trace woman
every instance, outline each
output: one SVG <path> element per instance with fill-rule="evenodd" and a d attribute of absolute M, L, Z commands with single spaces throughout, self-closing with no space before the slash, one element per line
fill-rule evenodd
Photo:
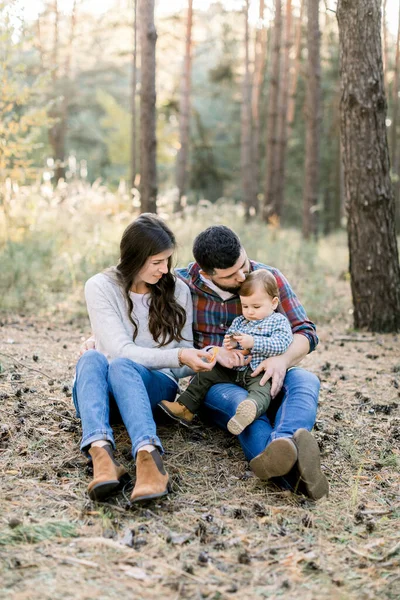
<path fill-rule="evenodd" d="M 189 288 L 171 273 L 172 256 L 176 245 L 174 235 L 162 220 L 151 214 L 142 214 L 124 231 L 120 245 L 120 259 L 118 265 L 89 279 L 85 287 L 85 296 L 92 329 L 96 342 L 96 350 L 90 350 L 81 357 L 77 365 L 73 393 L 74 403 L 83 428 L 81 450 L 92 457 L 94 476 L 88 487 L 90 499 L 101 501 L 118 488 L 127 475 L 126 470 L 113 458 L 114 440 L 110 422 L 110 408 L 115 400 L 132 442 L 132 453 L 136 461 L 136 483 L 131 496 L 132 503 L 161 497 L 169 492 L 169 481 L 161 456 L 163 448 L 157 434 L 152 411 L 162 399 L 173 401 L 178 390 L 177 379 L 190 373 L 185 366 L 197 371 L 211 370 L 216 361 L 207 362 L 208 353 L 192 348 L 192 303 Z"/>

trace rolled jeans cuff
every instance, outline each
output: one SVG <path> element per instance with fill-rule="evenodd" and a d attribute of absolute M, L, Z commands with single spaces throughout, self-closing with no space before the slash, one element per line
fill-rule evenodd
<path fill-rule="evenodd" d="M 157 436 L 153 437 L 149 436 L 143 436 L 138 439 L 132 447 L 132 454 L 133 458 L 136 458 L 137 453 L 139 449 L 146 445 L 153 445 L 159 450 L 160 454 L 164 454 L 164 450 L 160 440 Z"/>
<path fill-rule="evenodd" d="M 112 432 L 111 430 L 107 431 L 108 430 L 96 430 L 82 438 L 80 448 L 83 453 L 87 456 L 89 456 L 88 449 L 93 442 L 102 440 L 110 442 L 114 450 L 115 448 L 115 444 Z"/>

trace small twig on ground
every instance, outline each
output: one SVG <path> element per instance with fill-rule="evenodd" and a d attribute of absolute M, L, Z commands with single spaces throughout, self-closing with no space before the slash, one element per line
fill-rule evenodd
<path fill-rule="evenodd" d="M 376 339 L 372 337 L 361 337 L 343 336 L 339 336 L 341 337 L 336 337 L 335 336 L 334 341 L 353 342 L 372 342 L 376 341 Z"/>
<path fill-rule="evenodd" d="M 99 537 L 95 537 L 85 538 L 86 537 L 75 538 L 73 541 L 74 545 L 75 543 L 82 544 L 91 546 L 94 548 L 97 546 L 105 546 L 113 549 L 131 554 L 137 556 L 137 552 L 135 549 L 119 543 L 109 539 L 98 536 Z"/>
<path fill-rule="evenodd" d="M 104 506 L 110 508 L 110 509 L 125 515 L 128 514 L 127 509 L 121 507 L 117 505 L 105 502 L 102 502 L 102 506 Z"/>
<path fill-rule="evenodd" d="M 85 560 L 72 557 L 68 557 L 57 555 L 51 555 L 51 557 L 64 563 L 94 568 L 99 568 L 100 566 L 99 564 L 92 561 Z"/>
<path fill-rule="evenodd" d="M 204 584 L 204 579 L 201 578 L 186 572 L 179 568 L 173 566 L 169 563 L 165 563 L 158 560 L 157 561 L 157 565 L 162 565 L 165 569 L 169 569 L 179 574 L 195 581 L 199 583 Z"/>
<path fill-rule="evenodd" d="M 349 545 L 348 548 L 354 553 L 368 560 L 374 561 L 377 562 L 383 562 L 392 556 L 395 555 L 400 548 L 400 542 L 398 542 L 394 547 L 389 550 L 382 556 L 378 557 L 361 552 L 358 550 Z"/>
<path fill-rule="evenodd" d="M 328 470 L 344 483 L 346 485 L 349 487 L 351 487 L 351 485 L 347 482 L 338 474 L 331 468 L 325 464 L 324 464 L 323 468 Z"/>
<path fill-rule="evenodd" d="M 360 512 L 364 515 L 370 515 L 381 516 L 394 513 L 393 512 L 393 509 L 381 510 L 375 510 L 371 509 L 373 510 L 361 510 Z"/>
<path fill-rule="evenodd" d="M 38 369 L 28 366 L 24 363 L 20 361 L 13 356 L 3 352 L 0 352 L 0 355 L 5 356 L 25 368 L 29 370 L 37 372 L 48 378 L 50 380 L 54 378 L 50 376 L 44 372 Z"/>

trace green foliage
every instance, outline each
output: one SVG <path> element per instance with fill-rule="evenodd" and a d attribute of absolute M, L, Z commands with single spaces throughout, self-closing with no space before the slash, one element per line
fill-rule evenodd
<path fill-rule="evenodd" d="M 81 184 L 78 188 L 70 186 L 62 202 L 64 192 L 57 190 L 29 188 L 18 194 L 11 206 L 7 239 L 0 228 L 0 261 L 2 265 L 2 277 L 0 281 L 0 310 L 38 312 L 45 311 L 65 311 L 85 314 L 83 291 L 84 283 L 90 276 L 117 262 L 120 237 L 123 230 L 133 217 L 131 200 L 128 194 L 114 193 L 99 184 L 91 186 Z M 349 283 L 341 278 L 348 261 L 345 234 L 338 234 L 318 242 L 304 242 L 299 232 L 292 229 L 285 230 L 265 225 L 258 221 L 246 223 L 240 206 L 226 200 L 221 200 L 213 204 L 205 201 L 201 204 L 188 206 L 182 216 L 172 215 L 167 204 L 161 210 L 178 239 L 178 263 L 183 266 L 193 259 L 191 250 L 194 237 L 203 229 L 212 224 L 226 223 L 237 232 L 250 257 L 280 269 L 288 279 L 312 318 L 322 323 L 340 317 L 345 319 L 350 307 Z"/>
<path fill-rule="evenodd" d="M 19 59 L 21 52 L 21 43 L 13 41 L 17 33 L 15 24 L 17 17 L 14 13 L 14 2 L 0 2 L 0 44 L 1 48 L 0 61 L 0 187 L 8 177 L 15 181 L 24 181 L 35 176 L 35 170 L 31 158 L 32 150 L 37 144 L 41 129 L 49 124 L 45 106 L 38 103 L 38 96 L 43 87 L 43 79 L 38 77 L 28 82 L 26 66 Z"/>
<path fill-rule="evenodd" d="M 132 39 L 131 22 L 124 11 L 117 8 L 112 14 L 91 14 L 78 4 L 75 44 L 70 49 L 68 43 L 71 21 L 68 12 L 59 14 L 60 43 L 57 66 L 51 64 L 53 36 L 44 34 L 53 31 L 53 5 L 47 2 L 47 10 L 41 14 L 42 37 L 39 44 L 37 22 L 24 24 L 24 38 L 9 35 L 10 22 L 2 27 L 1 32 L 8 31 L 5 49 L 10 49 L 11 67 L 6 72 L 14 86 L 5 85 L 4 105 L 0 108 L 0 127 L 9 127 L 8 163 L 16 179 L 29 174 L 28 167 L 37 168 L 42 166 L 48 146 L 48 129 L 52 123 L 43 121 L 47 108 L 58 106 L 65 94 L 68 99 L 66 153 L 87 161 L 89 182 L 101 178 L 115 189 L 121 177 L 128 178 L 130 171 Z M 240 145 L 241 89 L 244 59 L 242 14 L 233 6 L 228 9 L 220 2 L 214 2 L 207 11 L 195 10 L 193 31 L 192 102 L 188 200 L 191 205 L 205 198 L 213 202 L 222 197 L 241 200 Z M 157 23 L 157 154 L 159 189 L 162 194 L 175 186 L 175 165 L 179 142 L 179 98 L 184 47 L 185 10 L 173 15 L 159 16 Z M 340 179 L 338 109 L 338 38 L 335 17 L 326 13 L 321 40 L 321 68 L 322 102 L 320 193 L 318 201 L 319 231 L 325 234 L 339 225 Z M 296 118 L 287 151 L 285 196 L 282 222 L 285 227 L 297 227 L 301 221 L 304 172 L 305 121 L 304 112 L 306 82 L 304 77 L 306 52 L 301 59 L 299 83 L 296 94 Z M 270 82 L 269 77 L 268 53 L 261 105 L 261 140 L 260 189 L 262 193 L 265 166 L 266 117 Z M 138 61 L 138 90 L 136 104 L 138 118 L 137 137 L 139 141 L 140 55 Z M 70 50 L 72 68 L 69 77 L 64 77 L 66 54 Z M 5 110 L 10 95 L 14 98 L 12 116 Z M 254 54 L 254 30 L 251 24 L 251 54 Z"/>
<path fill-rule="evenodd" d="M 130 118 L 129 114 L 117 101 L 113 96 L 105 91 L 97 90 L 97 100 L 105 115 L 99 120 L 105 132 L 105 141 L 108 152 L 108 156 L 112 165 L 119 165 L 120 176 L 128 177 L 128 173 L 130 145 L 130 138 L 128 134 L 130 125 Z"/>

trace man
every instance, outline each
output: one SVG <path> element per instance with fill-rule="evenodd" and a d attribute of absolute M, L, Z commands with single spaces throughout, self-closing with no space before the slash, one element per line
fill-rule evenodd
<path fill-rule="evenodd" d="M 328 483 L 325 476 L 321 471 L 318 445 L 310 432 L 315 422 L 320 382 L 316 376 L 295 366 L 309 353 L 314 350 L 318 342 L 315 326 L 307 317 L 306 313 L 284 276 L 276 269 L 261 263 L 249 260 L 236 234 L 226 226 L 212 226 L 198 235 L 194 242 L 193 253 L 196 262 L 189 264 L 187 268 L 177 269 L 177 276 L 187 283 L 191 290 L 193 302 L 193 323 L 194 345 L 199 348 L 219 345 L 218 362 L 224 366 L 231 368 L 245 363 L 246 359 L 239 351 L 228 351 L 222 347 L 224 335 L 234 318 L 242 313 L 238 290 L 249 272 L 262 268 L 271 271 L 277 280 L 280 296 L 278 311 L 285 315 L 290 321 L 294 338 L 292 343 L 284 354 L 264 360 L 254 372 L 254 377 L 263 371 L 262 384 L 272 378 L 271 395 L 275 399 L 268 412 L 249 425 L 238 437 L 251 468 L 258 477 L 264 480 L 277 477 L 282 478 L 290 487 L 303 492 L 311 498 L 316 499 L 328 494 Z M 236 407 L 247 395 L 246 390 L 232 384 L 219 384 L 210 389 L 206 397 L 204 407 L 208 416 L 217 424 L 225 430 L 228 422 L 236 412 Z"/>
<path fill-rule="evenodd" d="M 291 325 L 294 340 L 284 354 L 266 359 L 253 372 L 254 377 L 264 371 L 261 385 L 271 379 L 271 395 L 273 399 L 267 412 L 252 423 L 237 437 L 253 472 L 262 480 L 275 479 L 276 483 L 304 493 L 312 499 L 318 499 L 328 494 L 328 482 L 321 470 L 319 448 L 310 432 L 315 422 L 320 384 L 316 376 L 296 366 L 318 343 L 315 326 L 307 317 L 306 313 L 284 276 L 277 269 L 249 259 L 236 234 L 226 226 L 212 226 L 198 235 L 194 241 L 193 250 L 195 261 L 186 268 L 177 269 L 175 274 L 190 287 L 193 303 L 193 326 L 194 344 L 196 348 L 220 347 L 217 357 L 219 363 L 229 368 L 245 364 L 250 360 L 239 351 L 230 351 L 222 348 L 224 335 L 235 317 L 242 313 L 238 290 L 249 272 L 259 269 L 266 269 L 273 273 L 278 283 L 280 302 L 277 310 L 286 316 Z M 227 430 L 227 424 L 236 412 L 237 405 L 245 399 L 247 391 L 233 384 L 219 384 L 212 387 L 205 397 L 204 408 L 207 416 L 220 427 Z M 82 348 L 94 347 L 89 341 Z"/>

